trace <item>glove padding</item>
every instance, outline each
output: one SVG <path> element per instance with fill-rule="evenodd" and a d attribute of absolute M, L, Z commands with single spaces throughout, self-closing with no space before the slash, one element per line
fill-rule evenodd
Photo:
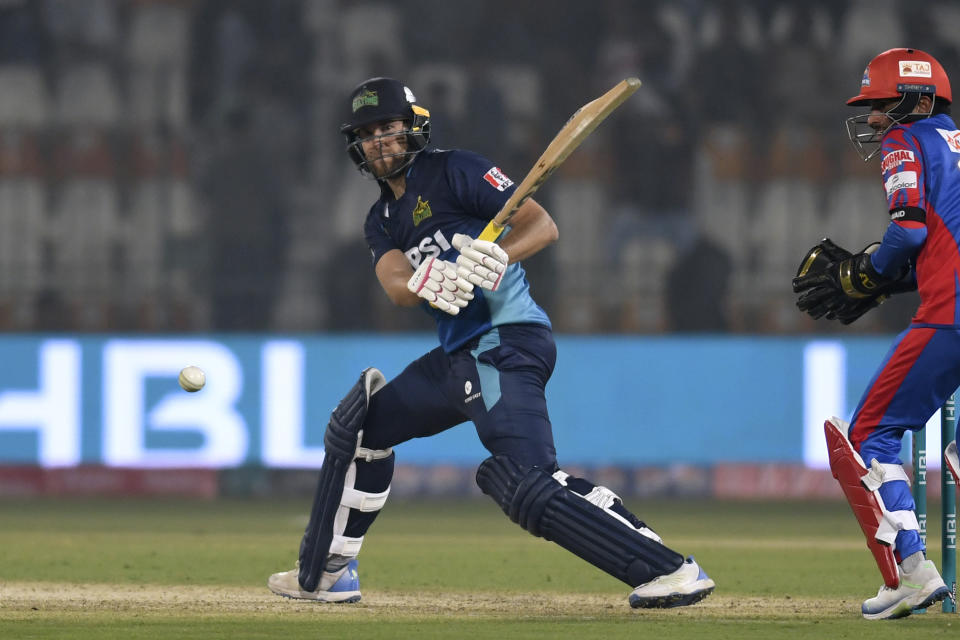
<path fill-rule="evenodd" d="M 472 292 L 474 285 L 460 276 L 454 263 L 444 260 L 440 260 L 433 256 L 423 262 L 408 281 L 407 286 L 409 290 L 425 300 L 435 307 L 451 315 L 457 315 L 460 309 L 466 306 L 474 297 Z"/>
<path fill-rule="evenodd" d="M 880 245 L 874 242 L 856 255 L 833 243 L 829 238 L 825 238 L 810 250 L 804 258 L 793 281 L 793 291 L 800 294 L 796 304 L 799 309 L 814 318 L 836 319 L 846 325 L 853 322 L 870 310 L 881 304 L 892 294 L 913 290 L 917 287 L 909 276 L 909 267 L 896 278 L 887 278 L 875 270 L 869 257 Z"/>
<path fill-rule="evenodd" d="M 509 261 L 508 254 L 497 244 L 489 241 L 474 239 L 467 235 L 458 233 L 453 236 L 452 245 L 461 252 L 456 262 L 458 274 L 473 284 L 492 291 L 496 291 L 505 272 Z"/>

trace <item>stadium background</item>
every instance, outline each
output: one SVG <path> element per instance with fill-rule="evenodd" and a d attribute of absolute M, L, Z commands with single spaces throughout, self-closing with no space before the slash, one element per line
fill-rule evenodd
<path fill-rule="evenodd" d="M 590 467 L 599 480 L 626 494 L 839 496 L 808 441 L 824 414 L 849 412 L 892 335 L 904 325 L 918 300 L 909 294 L 890 302 L 849 328 L 808 319 L 795 310 L 789 283 L 801 254 L 823 234 L 854 250 L 881 236 L 886 220 L 878 167 L 861 163 L 846 141 L 844 99 L 857 89 L 864 63 L 881 48 L 908 45 L 932 52 L 954 78 L 960 77 L 960 8 L 949 2 L 927 2 L 923 12 L 891 1 L 483 2 L 210 1 L 6 0 L 0 4 L 0 323 L 0 493 L 180 493 L 210 495 L 312 491 L 315 467 L 327 413 L 362 366 L 376 365 L 391 375 L 432 343 L 430 320 L 417 310 L 393 309 L 378 288 L 360 232 L 362 218 L 376 191 L 346 159 L 338 129 L 349 88 L 372 74 L 403 78 L 432 112 L 434 143 L 481 151 L 519 180 L 573 110 L 623 77 L 637 75 L 645 86 L 571 157 L 537 196 L 557 220 L 562 241 L 528 263 L 534 294 L 554 320 L 560 347 L 558 373 L 549 390 L 562 464 Z M 409 495 L 475 492 L 470 476 L 483 454 L 466 425 L 433 441 L 399 446 L 397 491 Z M 205 391 L 188 397 L 175 387 L 176 371 L 186 363 L 203 366 L 211 383 Z"/>

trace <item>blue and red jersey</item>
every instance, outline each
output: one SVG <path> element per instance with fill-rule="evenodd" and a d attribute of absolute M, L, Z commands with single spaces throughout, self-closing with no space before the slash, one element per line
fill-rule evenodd
<path fill-rule="evenodd" d="M 880 246 L 872 257 L 874 267 L 884 275 L 894 277 L 906 266 L 913 268 L 922 302 L 913 319 L 913 323 L 947 326 L 960 326 L 960 191 L 960 131 L 949 115 L 941 114 L 911 123 L 895 125 L 884 136 L 882 144 L 882 173 L 891 219 Z"/>
<path fill-rule="evenodd" d="M 364 227 L 365 236 L 375 265 L 384 254 L 393 249 L 401 250 L 415 270 L 424 259 L 434 256 L 444 260 L 455 261 L 459 253 L 452 245 L 453 234 L 462 233 L 476 238 L 517 188 L 492 162 L 475 153 L 461 150 L 427 150 L 420 153 L 406 172 L 406 192 L 396 200 L 389 188 L 382 187 L 381 196 L 368 213 Z M 520 263 L 511 263 L 494 293 L 476 286 L 473 300 L 454 317 L 425 303 L 420 306 L 436 320 L 441 346 L 450 352 L 495 327 L 510 324 L 537 324 L 551 327 L 547 314 L 532 299 L 524 271 Z"/>

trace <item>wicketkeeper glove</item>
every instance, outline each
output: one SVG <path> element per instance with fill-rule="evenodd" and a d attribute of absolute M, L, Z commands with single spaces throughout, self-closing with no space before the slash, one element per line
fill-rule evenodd
<path fill-rule="evenodd" d="M 881 274 L 873 267 L 870 256 L 881 245 L 874 242 L 859 253 L 853 254 L 825 238 L 808 252 L 804 258 L 793 281 L 793 292 L 800 294 L 796 303 L 799 309 L 815 319 L 823 317 L 839 320 L 843 324 L 850 324 L 868 311 L 881 304 L 891 295 L 916 289 L 909 267 L 895 278 L 889 278 Z"/>
<path fill-rule="evenodd" d="M 474 285 L 459 275 L 455 264 L 449 261 L 439 260 L 434 256 L 424 261 L 409 280 L 407 286 L 409 290 L 425 300 L 435 307 L 451 315 L 457 315 L 460 309 L 467 306 L 474 296 L 472 292 Z"/>
<path fill-rule="evenodd" d="M 458 233 L 453 236 L 452 245 L 461 252 L 456 262 L 458 273 L 473 284 L 492 291 L 497 289 L 508 265 L 509 259 L 508 255 L 498 244 L 489 241 L 474 239 L 467 235 Z"/>

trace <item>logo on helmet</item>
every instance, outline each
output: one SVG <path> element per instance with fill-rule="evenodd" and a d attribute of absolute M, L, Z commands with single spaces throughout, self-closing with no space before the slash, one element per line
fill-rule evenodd
<path fill-rule="evenodd" d="M 917 77 L 932 78 L 932 66 L 930 62 L 926 61 L 917 61 L 899 60 L 900 77 Z"/>
<path fill-rule="evenodd" d="M 861 87 L 871 87 L 871 82 L 869 72 L 869 65 L 863 72 Z"/>
<path fill-rule="evenodd" d="M 352 100 L 352 110 L 354 113 L 364 106 L 378 106 L 379 102 L 378 96 L 376 92 L 368 89 L 364 89 Z"/>

